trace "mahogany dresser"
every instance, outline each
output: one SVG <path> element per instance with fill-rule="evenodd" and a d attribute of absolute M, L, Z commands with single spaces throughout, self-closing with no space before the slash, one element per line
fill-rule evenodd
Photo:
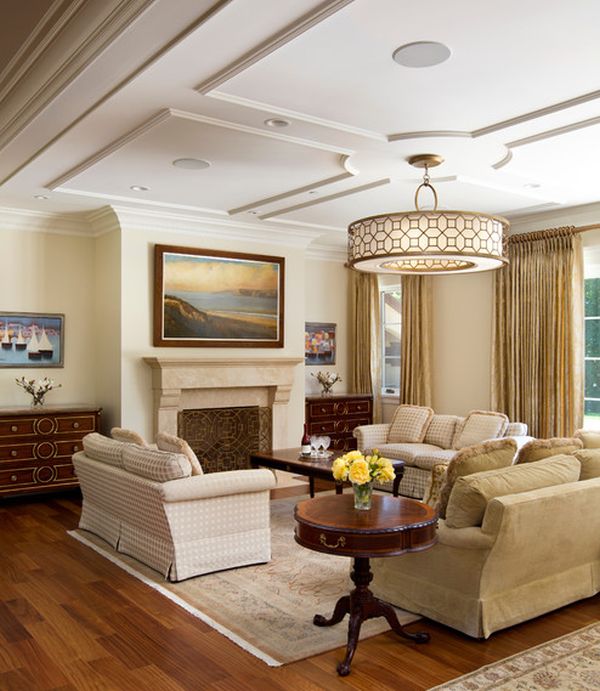
<path fill-rule="evenodd" d="M 331 437 L 331 449 L 341 451 L 356 449 L 356 439 L 351 435 L 355 427 L 372 423 L 372 395 L 347 393 L 348 394 L 331 394 L 323 396 L 312 396 L 306 397 L 306 413 L 305 418 L 309 435 L 325 435 Z"/>
<path fill-rule="evenodd" d="M 78 486 L 78 481 L 74 474 L 71 458 L 74 453 L 82 449 L 82 438 L 90 432 L 98 431 L 101 409 L 90 406 L 43 406 L 45 407 L 0 408 L 0 497 L 55 491 Z"/>

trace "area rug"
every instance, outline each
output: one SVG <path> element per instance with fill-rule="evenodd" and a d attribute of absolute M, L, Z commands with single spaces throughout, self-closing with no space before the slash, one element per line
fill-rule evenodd
<path fill-rule="evenodd" d="M 131 558 L 116 552 L 103 540 L 85 531 L 77 530 L 69 534 L 143 581 L 196 616 L 269 665 L 276 666 L 309 657 L 345 645 L 347 633 L 347 616 L 339 625 L 323 628 L 312 625 L 312 616 L 317 613 L 330 615 L 338 598 L 348 593 L 352 585 L 349 576 L 350 558 L 323 554 L 299 546 L 293 539 L 294 524 L 293 508 L 303 496 L 271 501 L 272 559 L 269 563 L 204 575 L 178 583 L 165 582 L 160 574 Z M 363 623 L 360 639 L 378 634 L 390 628 L 383 617 Z M 400 623 L 406 624 L 419 619 L 417 615 L 397 610 Z"/>
<path fill-rule="evenodd" d="M 588 691 L 600 689 L 600 623 L 595 623 L 579 630 L 484 667 L 445 684 L 437 686 L 430 691 L 525 691 Z"/>

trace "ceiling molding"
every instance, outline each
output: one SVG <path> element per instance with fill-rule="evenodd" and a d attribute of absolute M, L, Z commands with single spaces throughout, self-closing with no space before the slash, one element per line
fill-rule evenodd
<path fill-rule="evenodd" d="M 166 233 L 185 234 L 204 237 L 244 241 L 304 248 L 323 233 L 320 229 L 308 229 L 299 225 L 288 225 L 284 228 L 273 226 L 267 226 L 225 219 L 206 218 L 183 214 L 134 209 L 126 207 L 112 206 L 113 211 L 116 215 L 123 230 L 131 229 L 154 230 Z"/>
<path fill-rule="evenodd" d="M 599 116 L 583 120 L 566 125 L 541 132 L 533 135 L 509 142 L 505 145 L 510 148 L 515 148 L 565 134 L 592 126 L 600 124 L 600 115 Z"/>
<path fill-rule="evenodd" d="M 341 174 L 290 190 L 286 192 L 256 201 L 246 205 L 229 210 L 229 215 L 233 215 L 254 209 L 260 207 L 291 197 L 338 182 L 354 177 L 354 173 L 346 172 Z"/>
<path fill-rule="evenodd" d="M 377 132 L 356 127 L 343 123 L 322 118 L 305 113 L 275 106 L 271 104 L 261 102 L 229 94 L 222 92 L 214 91 L 207 95 L 207 97 L 267 113 L 273 115 L 280 115 L 284 117 L 315 125 L 332 129 L 348 134 L 365 138 L 386 142 L 388 138 L 384 134 Z"/>
<path fill-rule="evenodd" d="M 91 237 L 90 226 L 85 213 L 78 216 L 22 209 L 0 207 L 0 231 L 35 232 L 64 235 Z"/>
<path fill-rule="evenodd" d="M 179 118 L 276 140 L 295 144 L 309 148 L 332 152 L 344 157 L 351 155 L 353 151 L 311 140 L 303 139 L 260 129 L 228 121 L 170 108 L 166 108 L 158 112 L 93 155 L 44 185 L 47 189 L 56 190 L 75 177 L 89 169 L 104 159 L 140 137 L 159 125 L 174 117 Z M 74 189 L 68 191 L 74 194 Z"/>
<path fill-rule="evenodd" d="M 328 261 L 345 264 L 348 259 L 346 234 L 341 238 L 339 245 L 328 244 L 322 241 L 316 240 L 307 247 L 305 255 L 306 259 L 321 261 Z"/>
<path fill-rule="evenodd" d="M 135 68 L 123 79 L 97 100 L 93 104 L 50 139 L 23 162 L 0 180 L 0 188 L 44 153 L 77 125 L 116 94 L 131 83 L 164 55 L 232 1 L 233 0 L 216 0 L 213 6 L 149 57 L 145 62 Z M 148 0 L 152 3 L 157 0 Z"/>
<path fill-rule="evenodd" d="M 206 94 L 259 61 L 338 11 L 352 2 L 354 0 L 327 0 L 320 5 L 289 24 L 223 68 L 206 79 L 195 87 L 196 91 L 202 94 Z"/>
<path fill-rule="evenodd" d="M 421 131 L 396 133 L 387 135 L 386 140 L 391 142 L 422 138 L 431 138 L 438 137 L 443 138 L 447 137 L 466 138 L 473 138 L 473 133 L 468 131 L 448 130 L 433 130 L 431 131 Z"/>
<path fill-rule="evenodd" d="M 123 0 L 117 4 L 107 17 L 86 36 L 81 36 L 81 41 L 73 46 L 65 59 L 58 65 L 43 61 L 46 45 L 39 51 L 35 50 L 29 57 L 28 62 L 19 73 L 16 82 L 12 81 L 8 86 L 8 94 L 4 93 L 0 98 L 4 100 L 19 87 L 25 83 L 24 77 L 30 78 L 32 71 L 37 69 L 43 77 L 43 85 L 22 103 L 14 115 L 8 119 L 0 129 L 0 151 L 42 111 L 121 34 L 152 4 L 154 0 Z M 50 38 L 51 42 L 60 40 L 60 33 L 74 17 L 80 8 L 85 6 L 84 2 L 79 1 L 72 4 L 64 19 Z"/>
<path fill-rule="evenodd" d="M 508 149 L 505 156 L 499 161 L 494 164 L 492 164 L 492 168 L 496 169 L 496 170 L 500 169 L 506 165 L 512 160 L 513 156 L 512 152 Z"/>
<path fill-rule="evenodd" d="M 307 201 L 296 205 L 277 210 L 258 216 L 259 219 L 264 220 L 292 212 L 296 210 L 313 206 L 323 203 L 355 194 L 387 184 L 391 182 L 390 178 L 385 178 L 355 187 L 316 199 Z"/>

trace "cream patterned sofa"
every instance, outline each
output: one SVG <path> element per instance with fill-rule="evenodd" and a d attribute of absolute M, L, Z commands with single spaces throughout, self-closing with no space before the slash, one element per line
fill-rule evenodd
<path fill-rule="evenodd" d="M 399 493 L 405 496 L 422 499 L 430 482 L 432 469 L 439 464 L 448 464 L 460 449 L 494 438 L 513 438 L 519 448 L 534 437 L 527 436 L 527 424 L 519 422 L 510 422 L 505 414 L 488 411 L 472 411 L 465 417 L 437 414 L 429 407 L 405 405 L 399 405 L 391 423 L 368 425 L 356 427 L 353 432 L 359 450 L 368 451 L 377 447 L 383 456 L 405 461 L 404 475 L 399 487 Z M 389 490 L 389 486 L 381 485 L 380 489 Z"/>
<path fill-rule="evenodd" d="M 79 527 L 102 538 L 118 551 L 131 556 L 158 571 L 171 581 L 177 581 L 209 572 L 269 561 L 271 557 L 269 492 L 276 484 L 274 473 L 264 469 L 232 471 L 193 476 L 189 460 L 185 455 L 121 442 L 93 433 L 83 439 L 84 451 L 73 455 L 73 463 L 83 494 L 82 511 Z"/>
<path fill-rule="evenodd" d="M 432 549 L 399 557 L 371 560 L 374 577 L 371 588 L 377 596 L 397 606 L 425 616 L 475 637 L 488 637 L 492 632 L 532 618 L 600 592 L 600 451 L 582 450 L 571 456 L 561 455 L 538 461 L 468 475 L 457 479 L 451 491 L 444 519 L 439 521 L 438 542 Z"/>

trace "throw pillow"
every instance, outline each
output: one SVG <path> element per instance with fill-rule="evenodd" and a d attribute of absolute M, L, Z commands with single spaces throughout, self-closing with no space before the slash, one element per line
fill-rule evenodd
<path fill-rule="evenodd" d="M 459 417 L 452 415 L 444 415 L 434 414 L 431 419 L 424 438 L 424 443 L 434 445 L 444 449 L 451 449 L 456 427 Z"/>
<path fill-rule="evenodd" d="M 430 407 L 407 405 L 403 404 L 398 406 L 391 424 L 388 434 L 388 443 L 419 443 L 423 442 L 427 428 L 433 415 L 433 411 Z"/>
<path fill-rule="evenodd" d="M 600 431 L 579 429 L 575 432 L 574 437 L 579 439 L 583 442 L 583 447 L 591 449 L 600 448 Z"/>
<path fill-rule="evenodd" d="M 203 471 L 202 467 L 195 453 L 184 439 L 162 432 L 157 435 L 157 443 L 158 449 L 175 453 L 182 454 L 187 457 L 191 467 L 192 475 L 202 475 Z"/>
<path fill-rule="evenodd" d="M 561 438 L 535 439 L 524 444 L 518 452 L 514 465 L 533 462 L 549 457 L 563 454 L 569 455 L 582 448 L 583 445 L 580 439 L 573 438 Z"/>
<path fill-rule="evenodd" d="M 87 456 L 95 460 L 101 461 L 113 466 L 123 468 L 122 457 L 122 451 L 125 445 L 124 443 L 104 436 L 96 432 L 87 434 L 82 441 L 84 450 Z"/>
<path fill-rule="evenodd" d="M 514 494 L 577 481 L 580 473 L 580 464 L 574 457 L 562 455 L 543 460 L 533 464 L 506 467 L 459 478 L 453 487 L 446 513 L 446 526 L 452 528 L 461 528 L 475 526 L 481 526 L 488 503 L 493 498 Z"/>
<path fill-rule="evenodd" d="M 444 483 L 447 470 L 447 464 L 437 464 L 432 468 L 430 482 L 423 498 L 422 502 L 433 508 L 438 508 L 441 490 Z"/>
<path fill-rule="evenodd" d="M 131 443 L 136 444 L 140 446 L 147 447 L 148 445 L 144 439 L 136 432 L 128 429 L 117 427 L 113 427 L 111 430 L 111 437 L 116 440 L 122 442 L 127 443 Z"/>
<path fill-rule="evenodd" d="M 191 476 L 191 467 L 187 458 L 183 455 L 152 449 L 131 444 L 125 444 L 123 450 L 123 466 L 127 471 L 157 482 L 165 482 Z"/>
<path fill-rule="evenodd" d="M 445 482 L 441 490 L 438 508 L 438 512 L 441 518 L 446 518 L 446 508 L 454 485 L 458 478 L 483 471 L 488 471 L 512 465 L 517 448 L 516 441 L 507 438 L 489 441 L 460 450 L 448 464 Z"/>
<path fill-rule="evenodd" d="M 492 439 L 502 437 L 509 423 L 508 417 L 502 413 L 491 411 L 484 411 L 474 410 L 469 413 L 461 430 L 457 430 L 453 445 L 454 448 L 459 449 L 486 441 Z"/>
<path fill-rule="evenodd" d="M 600 477 L 600 448 L 594 448 L 584 449 L 586 448 L 576 451 L 572 454 L 581 464 L 580 480 L 586 480 Z"/>

